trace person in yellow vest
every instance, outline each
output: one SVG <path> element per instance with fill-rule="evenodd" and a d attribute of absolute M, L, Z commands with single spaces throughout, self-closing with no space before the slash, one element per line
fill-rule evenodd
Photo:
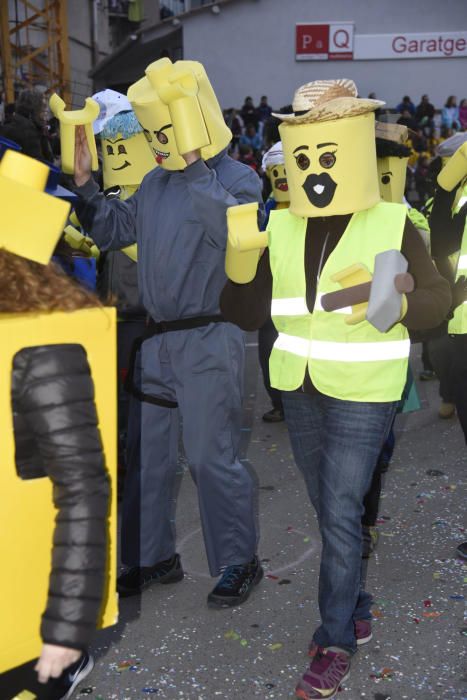
<path fill-rule="evenodd" d="M 269 312 L 279 333 L 270 361 L 271 384 L 282 391 L 285 417 L 297 465 L 304 477 L 309 497 L 316 511 L 323 543 L 319 587 L 320 626 L 314 632 L 309 651 L 312 660 L 295 693 L 304 700 L 333 697 L 349 673 L 352 653 L 371 638 L 371 596 L 360 587 L 362 539 L 361 530 L 362 502 L 405 384 L 410 343 L 407 329 L 435 326 L 442 320 L 450 304 L 449 286 L 435 270 L 421 237 L 408 219 L 405 205 L 381 201 L 378 183 L 373 112 L 383 103 L 375 100 L 358 98 L 353 80 L 314 81 L 299 88 L 294 95 L 293 113 L 276 115 L 283 122 L 280 127 L 290 194 L 290 209 L 271 213 L 266 238 L 257 233 L 252 205 L 229 209 L 229 242 L 248 239 L 267 247 L 247 284 L 227 282 L 220 301 L 224 316 L 249 331 L 259 327 Z M 324 296 L 341 288 L 338 282 L 358 270 L 372 279 L 377 255 L 392 248 L 402 252 L 408 262 L 408 270 L 417 281 L 415 290 L 399 300 L 398 320 L 384 333 L 366 320 L 367 305 L 324 312 Z M 231 256 L 226 266 L 237 280 Z"/>
<path fill-rule="evenodd" d="M 0 517 L 1 542 L 0 555 L 6 573 L 0 586 L 0 594 L 4 603 L 0 641 L 0 697 L 5 700 L 15 697 L 66 700 L 93 669 L 93 659 L 87 650 L 96 627 L 115 623 L 116 613 L 115 501 L 111 502 L 111 481 L 115 482 L 115 404 L 109 399 L 115 386 L 115 310 L 103 308 L 95 297 L 49 262 L 67 219 L 70 205 L 44 192 L 49 170 L 45 164 L 8 149 L 0 162 L 0 325 L 2 342 L 0 349 L 0 420 L 2 439 L 0 485 L 3 501 Z"/>
<path fill-rule="evenodd" d="M 448 325 L 450 341 L 453 383 L 456 389 L 454 398 L 456 411 L 467 444 L 467 299 L 467 202 L 464 193 L 467 189 L 467 142 L 464 142 L 446 164 L 438 176 L 438 187 L 434 197 L 430 220 L 433 255 L 444 259 L 458 252 L 455 274 L 455 283 L 453 289 L 453 310 Z M 462 542 L 457 548 L 457 553 L 463 558 L 467 558 L 467 542 Z"/>

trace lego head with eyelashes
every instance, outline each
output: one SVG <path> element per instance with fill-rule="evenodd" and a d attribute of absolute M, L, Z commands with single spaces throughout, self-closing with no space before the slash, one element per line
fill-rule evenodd
<path fill-rule="evenodd" d="M 149 148 L 141 127 L 125 96 L 111 90 L 106 90 L 93 96 L 100 106 L 99 118 L 94 122 L 94 133 L 100 136 L 102 156 L 104 189 L 116 186 L 138 186 L 146 174 L 156 166 L 156 162 Z"/>
<path fill-rule="evenodd" d="M 370 208 L 380 201 L 376 166 L 374 112 L 382 103 L 376 100 L 358 98 L 355 84 L 348 80 L 314 81 L 302 87 L 295 94 L 292 114 L 275 114 L 283 122 L 279 128 L 281 135 L 290 196 L 290 213 L 305 217 L 331 216 L 351 213 Z"/>
<path fill-rule="evenodd" d="M 280 141 L 275 144 L 264 154 L 262 162 L 262 168 L 270 181 L 272 189 L 273 196 L 276 202 L 284 202 L 288 203 L 290 201 L 289 192 L 283 153 L 282 148 L 282 144 Z"/>
<path fill-rule="evenodd" d="M 215 156 L 229 145 L 232 135 L 224 120 L 223 114 L 204 67 L 200 63 L 193 61 L 178 61 L 174 64 L 167 58 L 162 58 L 146 67 L 145 76 L 129 87 L 128 98 L 142 127 L 157 163 L 163 168 L 172 171 L 185 169 L 186 164 L 179 146 L 186 141 L 186 135 L 204 129 L 207 136 L 204 146 L 200 147 L 202 160 L 207 160 Z M 177 110 L 184 101 L 170 101 L 175 92 L 196 100 L 196 110 L 185 109 L 181 115 Z M 171 115 L 177 113 L 177 124 Z"/>

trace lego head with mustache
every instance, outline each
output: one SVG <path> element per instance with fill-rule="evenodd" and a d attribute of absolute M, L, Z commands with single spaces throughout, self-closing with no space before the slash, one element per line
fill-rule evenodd
<path fill-rule="evenodd" d="M 290 197 L 290 212 L 296 215 L 309 218 L 313 217 L 341 215 L 371 208 L 380 201 L 375 148 L 375 123 L 373 111 L 383 104 L 376 100 L 358 98 L 355 84 L 348 80 L 314 81 L 302 87 L 295 94 L 292 114 L 275 114 L 282 122 L 279 131 L 281 135 Z"/>
<path fill-rule="evenodd" d="M 100 137 L 102 156 L 104 189 L 116 186 L 138 186 L 146 174 L 157 165 L 145 138 L 141 127 L 125 96 L 109 89 L 92 96 L 100 107 L 99 117 L 93 124 L 94 133 Z"/>
<path fill-rule="evenodd" d="M 279 141 L 270 148 L 263 156 L 262 167 L 267 176 L 270 181 L 272 189 L 272 194 L 276 202 L 281 203 L 289 203 L 290 199 L 283 152 L 282 147 L 282 143 Z"/>

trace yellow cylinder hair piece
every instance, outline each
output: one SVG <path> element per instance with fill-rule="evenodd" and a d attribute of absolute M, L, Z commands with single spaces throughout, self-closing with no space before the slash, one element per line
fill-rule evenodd
<path fill-rule="evenodd" d="M 51 110 L 55 117 L 59 120 L 60 126 L 61 162 L 61 166 L 64 173 L 69 174 L 74 174 L 75 142 L 76 125 L 84 127 L 89 150 L 91 154 L 91 167 L 93 171 L 98 171 L 98 161 L 96 145 L 92 126 L 93 122 L 99 115 L 100 109 L 98 103 L 91 98 L 86 98 L 85 107 L 80 110 L 66 111 L 66 106 L 64 101 L 55 93 L 50 97 L 49 104 Z"/>
<path fill-rule="evenodd" d="M 308 123 L 291 123 L 283 122 L 279 128 L 282 142 L 289 189 L 291 213 L 304 217 L 332 216 L 346 214 L 371 208 L 380 201 L 376 158 L 374 114 L 370 112 L 356 116 L 328 121 Z"/>

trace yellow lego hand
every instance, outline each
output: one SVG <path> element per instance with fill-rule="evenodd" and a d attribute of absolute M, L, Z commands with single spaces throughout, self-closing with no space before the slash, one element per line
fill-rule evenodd
<path fill-rule="evenodd" d="M 91 160 L 92 170 L 98 171 L 98 162 L 96 145 L 92 125 L 93 121 L 98 117 L 100 110 L 98 103 L 91 98 L 86 98 L 85 107 L 80 110 L 66 111 L 66 107 L 65 103 L 57 94 L 53 94 L 49 101 L 50 108 L 55 117 L 60 121 L 61 160 L 63 173 L 74 174 L 75 156 L 75 132 L 76 126 L 83 126 L 85 131 L 87 141 L 91 156 Z"/>
<path fill-rule="evenodd" d="M 37 695 L 35 695 L 31 692 L 27 690 L 23 690 L 25 691 L 22 691 L 13 698 L 11 699 L 14 700 L 36 700 Z"/>
<path fill-rule="evenodd" d="M 92 249 L 93 241 L 89 238 L 85 236 L 79 231 L 71 225 L 67 225 L 64 230 L 64 237 L 66 241 L 73 249 L 78 250 L 90 257 L 92 256 Z"/>
<path fill-rule="evenodd" d="M 367 268 L 362 263 L 357 263 L 334 274 L 331 278 L 334 282 L 338 282 L 342 287 L 340 294 L 348 294 L 348 289 L 361 285 L 368 285 L 368 300 L 369 298 L 369 293 L 372 277 Z M 350 302 L 352 312 L 345 316 L 345 323 L 349 325 L 355 325 L 365 320 L 368 307 L 367 301 L 356 303 Z"/>
<path fill-rule="evenodd" d="M 258 263 L 262 251 L 268 244 L 268 237 L 266 232 L 259 231 L 257 222 L 258 202 L 228 207 L 227 213 L 228 235 L 225 266 L 227 276 L 236 283 L 243 284 L 250 282 L 255 277 Z"/>
<path fill-rule="evenodd" d="M 122 252 L 134 262 L 136 263 L 137 261 L 137 245 L 136 243 L 121 249 L 121 253 Z"/>
<path fill-rule="evenodd" d="M 168 107 L 173 128 L 178 152 L 183 155 L 210 145 L 210 140 L 198 98 L 199 88 L 198 82 L 194 72 L 184 65 L 178 66 L 167 62 L 147 70 L 148 79 L 161 100 Z"/>
<path fill-rule="evenodd" d="M 81 228 L 81 225 L 75 210 L 73 210 L 70 215 L 69 220 L 72 225 L 78 228 Z"/>
<path fill-rule="evenodd" d="M 464 142 L 448 161 L 446 165 L 442 169 L 438 175 L 437 181 L 441 188 L 449 192 L 453 190 L 467 175 L 467 142 Z"/>

